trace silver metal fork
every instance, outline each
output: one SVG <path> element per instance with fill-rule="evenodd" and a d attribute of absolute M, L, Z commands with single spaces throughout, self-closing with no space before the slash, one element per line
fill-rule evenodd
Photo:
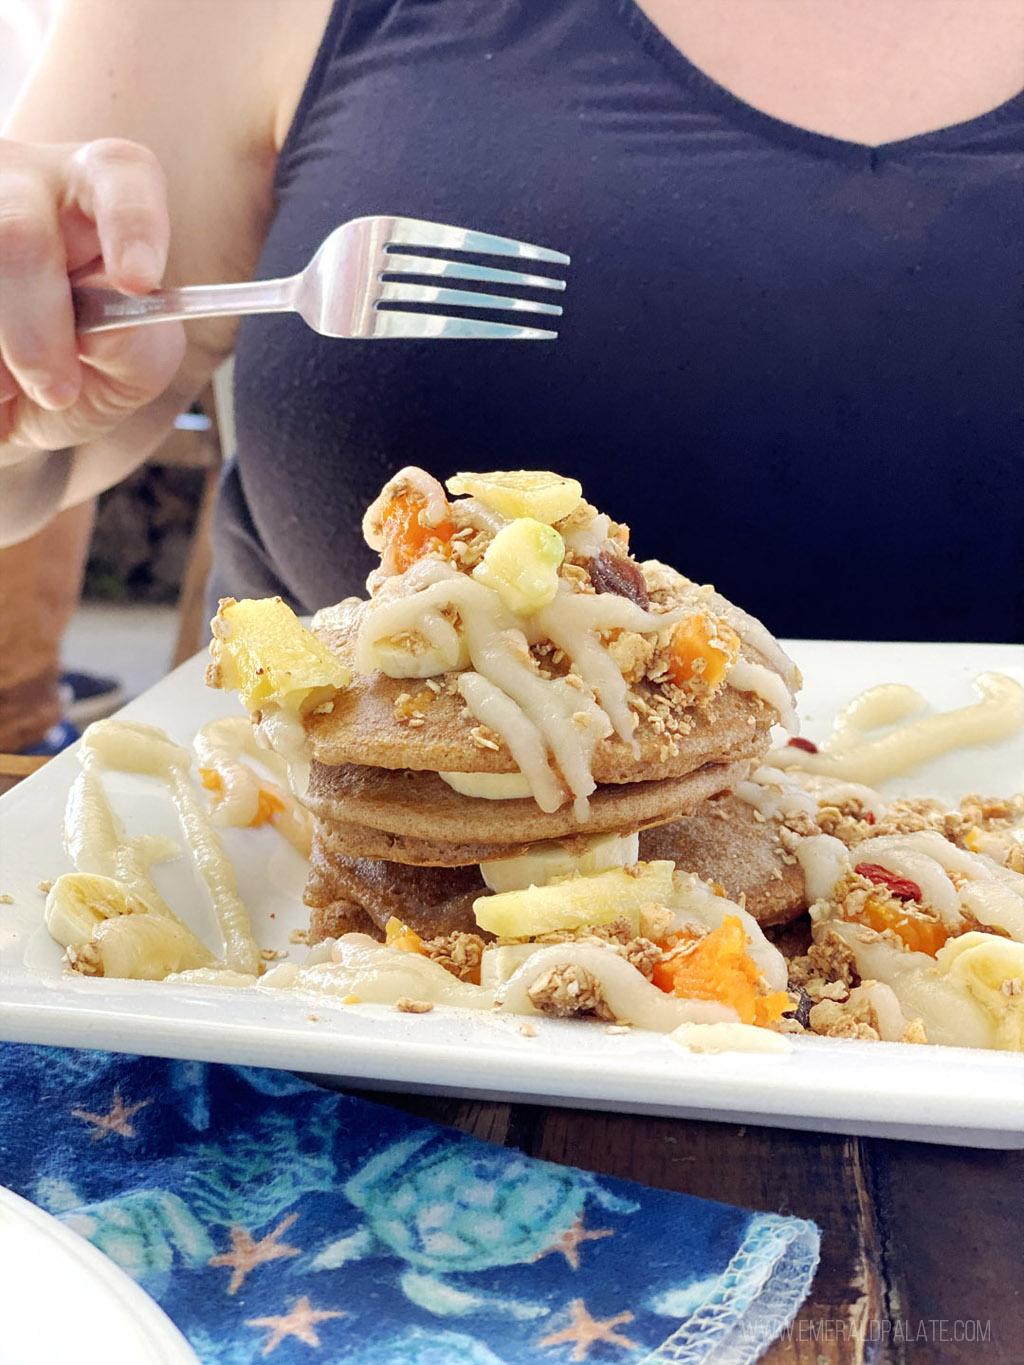
<path fill-rule="evenodd" d="M 524 289 L 565 290 L 564 279 L 410 253 L 408 249 L 479 254 L 568 265 L 570 257 L 557 251 L 477 231 L 403 217 L 377 216 L 356 219 L 338 227 L 325 239 L 306 268 L 294 276 L 270 280 L 169 289 L 135 297 L 104 288 L 81 286 L 72 288 L 77 330 L 81 333 L 104 331 L 166 320 L 296 311 L 313 330 L 329 338 L 394 338 L 552 340 L 558 333 L 529 326 L 396 308 L 402 304 L 561 315 L 561 306 L 514 295 L 419 283 L 405 277 L 439 277 Z"/>

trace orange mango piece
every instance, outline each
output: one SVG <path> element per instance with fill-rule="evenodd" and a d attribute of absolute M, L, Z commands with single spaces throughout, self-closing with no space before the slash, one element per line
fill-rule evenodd
<path fill-rule="evenodd" d="M 727 669 L 736 657 L 739 647 L 739 638 L 725 622 L 713 622 L 699 613 L 680 622 L 674 628 L 670 643 L 669 675 L 672 682 L 679 687 L 698 678 L 712 691 L 723 682 Z"/>
<path fill-rule="evenodd" d="M 250 827 L 259 827 L 272 821 L 277 813 L 285 809 L 284 802 L 267 790 L 261 788 L 258 795 L 257 808 L 256 814 L 250 822 Z"/>
<path fill-rule="evenodd" d="M 423 942 L 419 935 L 393 915 L 388 921 L 385 927 L 385 938 L 386 946 L 416 953 L 423 953 Z"/>
<path fill-rule="evenodd" d="M 926 916 L 911 908 L 904 902 L 877 900 L 869 895 L 858 913 L 846 916 L 850 921 L 863 924 L 879 933 L 891 930 L 901 939 L 908 949 L 935 956 L 950 937 L 950 932 L 940 920 Z"/>
<path fill-rule="evenodd" d="M 763 996 L 759 993 L 760 972 L 747 951 L 746 933 L 738 916 L 725 916 L 721 924 L 702 938 L 687 952 L 658 964 L 654 969 L 653 982 L 661 989 L 682 998 L 716 1001 L 734 1008 L 741 1022 L 747 1024 L 769 1024 L 793 1007 L 785 991 Z"/>
<path fill-rule="evenodd" d="M 446 548 L 455 530 L 455 525 L 446 519 L 434 526 L 428 526 L 422 517 L 427 503 L 412 490 L 406 489 L 395 496 L 385 510 L 381 520 L 381 534 L 396 571 L 403 572 L 430 550 Z"/>
<path fill-rule="evenodd" d="M 223 780 L 218 770 L 213 768 L 200 767 L 198 771 L 201 782 L 204 789 L 217 793 L 222 793 L 224 789 Z"/>

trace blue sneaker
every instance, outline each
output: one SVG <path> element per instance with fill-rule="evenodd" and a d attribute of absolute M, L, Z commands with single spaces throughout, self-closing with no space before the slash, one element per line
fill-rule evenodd
<path fill-rule="evenodd" d="M 65 715 L 76 725 L 81 728 L 94 721 L 107 717 L 124 704 L 125 695 L 117 679 L 95 676 L 84 672 L 66 671 L 60 678 L 59 689 Z"/>
<path fill-rule="evenodd" d="M 80 737 L 80 731 L 69 721 L 65 719 L 51 727 L 37 745 L 26 748 L 21 751 L 24 755 L 52 757 L 71 745 Z"/>

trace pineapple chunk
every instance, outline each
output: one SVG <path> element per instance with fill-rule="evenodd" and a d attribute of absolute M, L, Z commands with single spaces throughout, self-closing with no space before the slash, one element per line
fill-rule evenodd
<path fill-rule="evenodd" d="M 280 597 L 261 599 L 223 599 L 211 624 L 210 664 L 205 679 L 211 687 L 238 690 L 243 705 L 251 712 L 273 705 L 294 713 L 306 712 L 328 700 L 349 683 L 352 674 L 298 619 Z"/>
<path fill-rule="evenodd" d="M 528 517 L 552 525 L 570 515 L 580 503 L 583 489 L 578 481 L 546 471 L 528 471 L 520 470 L 483 473 L 460 473 L 447 480 L 447 488 L 453 494 L 468 494 L 500 515 L 510 519 Z"/>
<path fill-rule="evenodd" d="M 671 898 L 674 863 L 665 860 L 638 864 L 628 871 L 618 868 L 587 876 L 580 876 L 538 887 L 478 898 L 474 903 L 474 914 L 479 927 L 500 937 L 534 937 L 557 930 L 574 930 L 582 927 L 608 924 L 623 916 L 629 920 L 634 933 L 639 932 L 640 910 L 652 904 L 667 904 Z"/>
<path fill-rule="evenodd" d="M 498 592 L 505 606 L 515 614 L 530 615 L 548 605 L 556 595 L 558 587 L 558 570 L 564 558 L 565 547 L 560 534 L 550 526 L 531 517 L 519 517 L 500 530 L 487 549 L 483 559 L 472 572 L 475 579 Z"/>

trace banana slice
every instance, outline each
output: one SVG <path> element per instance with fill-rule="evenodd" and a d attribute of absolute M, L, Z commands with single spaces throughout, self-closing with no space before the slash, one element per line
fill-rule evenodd
<path fill-rule="evenodd" d="M 528 517 L 552 525 L 570 515 L 582 500 L 582 487 L 578 481 L 547 471 L 518 471 L 475 473 L 460 472 L 446 481 L 451 494 L 472 496 L 485 506 L 509 519 Z"/>
<path fill-rule="evenodd" d="M 46 926 L 52 937 L 64 947 L 79 947 L 90 941 L 97 927 L 106 920 L 125 915 L 153 913 L 152 908 L 141 898 L 113 878 L 96 874 L 72 873 L 57 877 L 47 896 L 44 912 Z"/>
<path fill-rule="evenodd" d="M 81 970 L 89 974 L 113 978 L 144 980 L 161 980 L 171 973 L 214 966 L 216 961 L 213 955 L 184 925 L 161 916 L 143 913 L 104 920 L 96 929 L 90 942 L 77 950 L 82 962 Z"/>
<path fill-rule="evenodd" d="M 500 937 L 532 937 L 557 930 L 606 924 L 625 916 L 630 922 L 634 933 L 638 932 L 640 909 L 653 904 L 667 904 L 672 896 L 674 864 L 666 860 L 637 864 L 635 870 L 614 869 L 588 876 L 577 876 L 562 882 L 478 898 L 474 903 L 474 914 L 480 927 Z"/>
<path fill-rule="evenodd" d="M 996 1047 L 1007 1050 L 1024 1050 L 1024 945 L 994 934 L 971 931 L 948 941 L 936 956 L 936 967 L 969 993 L 990 1016 L 995 1027 Z"/>
<path fill-rule="evenodd" d="M 639 835 L 605 835 L 591 838 L 582 852 L 572 852 L 556 840 L 533 846 L 528 853 L 512 858 L 488 861 L 480 864 L 481 873 L 487 886 L 496 893 L 514 892 L 533 886 L 543 886 L 557 879 L 580 875 L 589 875 L 617 868 L 631 867 L 637 863 L 639 854 Z"/>
<path fill-rule="evenodd" d="M 524 799 L 532 797 L 532 789 L 527 778 L 522 773 L 492 774 L 453 772 L 439 772 L 438 776 L 457 793 L 476 799 L 497 800 Z"/>

